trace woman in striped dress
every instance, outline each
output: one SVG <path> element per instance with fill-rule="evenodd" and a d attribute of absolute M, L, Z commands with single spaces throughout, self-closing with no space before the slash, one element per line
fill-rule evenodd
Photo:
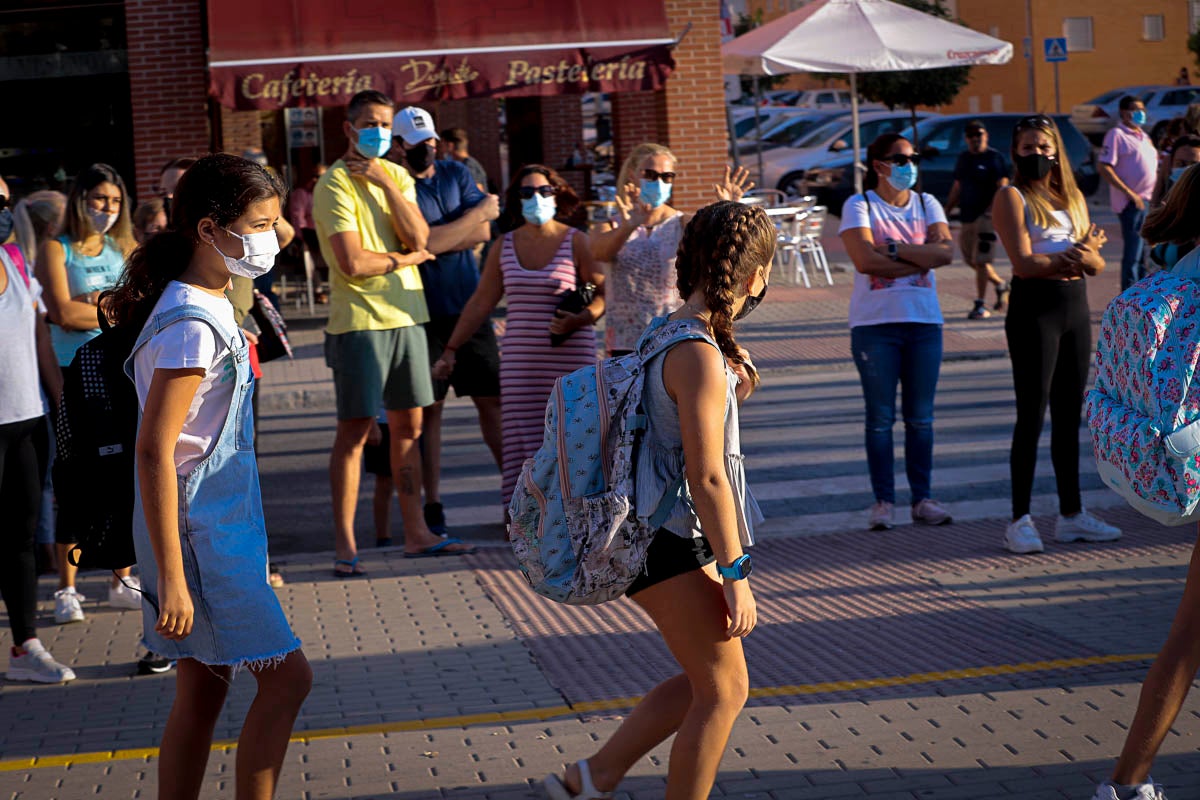
<path fill-rule="evenodd" d="M 506 508 L 524 461 L 535 453 L 543 439 L 545 406 L 557 378 L 594 362 L 597 357 L 594 323 L 604 312 L 603 275 L 593 260 L 587 235 L 562 223 L 579 203 L 569 185 L 553 170 L 540 164 L 522 167 L 507 190 L 502 228 L 509 231 L 489 252 L 479 285 L 464 309 L 444 351 L 433 369 L 435 378 L 446 379 L 454 367 L 455 353 L 491 314 L 503 296 L 507 296 L 507 322 L 502 344 L 500 377 L 503 436 L 502 499 Z M 593 302 L 577 314 L 568 314 L 556 310 L 564 295 L 583 283 L 595 283 L 597 290 Z M 550 334 L 571 334 L 562 344 L 553 347 Z"/>

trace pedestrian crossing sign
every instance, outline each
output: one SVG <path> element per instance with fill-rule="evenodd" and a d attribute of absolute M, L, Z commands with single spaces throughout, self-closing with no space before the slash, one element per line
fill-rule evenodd
<path fill-rule="evenodd" d="M 1066 62 L 1068 58 L 1067 42 L 1065 37 L 1059 37 L 1057 38 L 1048 38 L 1044 39 L 1044 53 L 1045 61 L 1049 63 L 1060 62 Z"/>

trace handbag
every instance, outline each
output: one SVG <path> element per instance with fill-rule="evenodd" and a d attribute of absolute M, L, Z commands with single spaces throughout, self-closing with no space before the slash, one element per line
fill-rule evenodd
<path fill-rule="evenodd" d="M 250 312 L 260 330 L 257 351 L 259 363 L 265 363 L 283 357 L 292 358 L 293 354 L 287 335 L 287 327 L 282 317 L 272 303 L 259 290 L 254 289 L 254 302 Z"/>
<path fill-rule="evenodd" d="M 589 282 L 584 284 L 580 287 L 565 293 L 557 306 L 555 311 L 562 311 L 569 314 L 575 314 L 579 313 L 589 306 L 595 297 L 596 285 Z M 556 347 L 562 345 L 574 332 L 563 334 L 550 333 L 551 345 Z"/>

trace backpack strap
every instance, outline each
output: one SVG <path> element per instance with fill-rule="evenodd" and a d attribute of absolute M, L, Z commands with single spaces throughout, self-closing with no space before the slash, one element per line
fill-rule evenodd
<path fill-rule="evenodd" d="M 31 284 L 22 250 L 18 244 L 14 242 L 6 244 L 0 246 L 9 257 L 24 281 L 27 289 L 30 288 Z"/>

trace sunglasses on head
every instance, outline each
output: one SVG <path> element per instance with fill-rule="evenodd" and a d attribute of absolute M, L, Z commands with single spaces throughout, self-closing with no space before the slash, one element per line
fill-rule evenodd
<path fill-rule="evenodd" d="M 553 197 L 556 193 L 556 189 L 552 185 L 546 184 L 537 187 L 527 186 L 523 186 L 519 187 L 519 196 L 523 199 L 532 199 L 536 193 L 544 197 Z"/>
<path fill-rule="evenodd" d="M 646 169 L 642 172 L 645 180 L 652 181 L 660 180 L 667 184 L 672 184 L 677 174 L 672 171 L 661 172 L 651 169 Z"/>
<path fill-rule="evenodd" d="M 1053 129 L 1053 122 L 1046 114 L 1038 114 L 1023 118 L 1016 125 L 1016 129 L 1031 128 Z"/>
<path fill-rule="evenodd" d="M 905 154 L 900 153 L 887 156 L 880 160 L 899 166 L 904 166 L 910 163 L 915 165 L 920 163 L 921 157 L 917 154 Z"/>

